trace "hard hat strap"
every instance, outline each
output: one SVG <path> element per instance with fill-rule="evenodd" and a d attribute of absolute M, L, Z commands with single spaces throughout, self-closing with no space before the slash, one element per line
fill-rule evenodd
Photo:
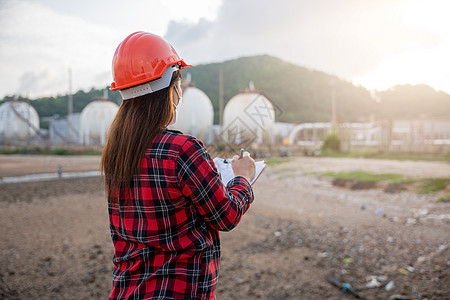
<path fill-rule="evenodd" d="M 127 100 L 148 94 L 161 90 L 168 87 L 170 85 L 173 73 L 180 69 L 179 68 L 178 64 L 167 67 L 161 78 L 142 84 L 125 89 L 119 90 L 123 100 Z"/>

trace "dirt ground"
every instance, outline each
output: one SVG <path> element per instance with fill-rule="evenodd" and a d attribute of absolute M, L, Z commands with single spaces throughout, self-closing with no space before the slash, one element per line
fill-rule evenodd
<path fill-rule="evenodd" d="M 48 173 L 57 172 L 58 166 L 61 166 L 64 172 L 91 171 L 99 170 L 100 164 L 100 156 L 66 156 L 44 155 L 0 155 L 0 177 L 5 177 L 44 173 Z"/>
<path fill-rule="evenodd" d="M 450 289 L 450 203 L 436 203 L 436 195 L 421 195 L 411 192 L 386 193 L 381 189 L 352 190 L 333 186 L 330 179 L 318 176 L 315 172 L 361 170 L 384 173 L 398 173 L 414 177 L 450 177 L 450 167 L 448 163 L 301 157 L 289 162 L 269 166 L 254 186 L 255 201 L 236 229 L 222 234 L 222 254 L 217 299 L 350 299 L 355 298 L 327 282 L 328 275 L 350 285 L 364 299 L 449 299 Z M 0 246 L 0 299 L 106 299 L 111 286 L 113 246 L 109 235 L 106 202 L 100 177 L 24 183 L 0 184 L 1 217 L 0 224 L 2 239 Z M 66 171 L 98 170 L 99 157 L 9 156 L 0 156 L 0 176 L 12 176 L 42 172 L 52 172 L 61 164 Z"/>

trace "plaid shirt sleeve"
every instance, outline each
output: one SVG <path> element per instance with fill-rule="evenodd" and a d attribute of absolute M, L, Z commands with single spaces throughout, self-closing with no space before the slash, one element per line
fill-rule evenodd
<path fill-rule="evenodd" d="M 183 144 L 177 164 L 178 170 L 177 175 L 180 188 L 183 194 L 194 202 L 199 212 L 208 226 L 216 230 L 224 231 L 228 231 L 234 228 L 239 222 L 244 213 L 247 211 L 254 198 L 253 192 L 250 184 L 244 177 L 238 176 L 233 179 L 228 183 L 226 189 L 222 182 L 219 174 L 213 161 L 201 142 L 194 138 L 190 138 Z"/>

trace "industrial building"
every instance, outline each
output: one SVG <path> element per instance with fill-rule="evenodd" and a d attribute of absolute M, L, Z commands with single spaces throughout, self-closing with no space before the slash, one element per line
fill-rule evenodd
<path fill-rule="evenodd" d="M 33 140 L 40 134 L 39 127 L 39 117 L 36 111 L 32 106 L 25 102 L 19 101 L 10 101 L 3 103 L 0 107 L 0 143 L 19 144 L 26 143 Z"/>
<path fill-rule="evenodd" d="M 89 145 L 93 144 L 100 145 L 104 145 L 106 141 L 106 136 L 110 126 L 118 110 L 118 105 L 105 99 L 97 100 L 90 103 L 81 111 L 80 122 L 79 145 Z"/>
<path fill-rule="evenodd" d="M 231 98 L 225 107 L 223 118 L 223 125 L 221 137 L 226 143 L 235 145 L 256 143 L 257 144 L 274 144 L 274 136 L 275 110 L 269 98 L 261 91 L 256 90 L 251 82 L 249 88 Z"/>
<path fill-rule="evenodd" d="M 214 108 L 208 96 L 189 81 L 183 83 L 183 97 L 176 123 L 169 127 L 197 137 L 207 145 L 254 146 L 264 145 L 277 146 L 293 146 L 314 150 L 320 148 L 324 137 L 333 132 L 337 133 L 341 140 L 342 151 L 350 151 L 361 148 L 400 152 L 450 152 L 450 118 L 426 118 L 410 120 L 372 120 L 368 122 L 350 123 L 321 122 L 300 124 L 276 122 L 274 104 L 263 91 L 256 90 L 251 81 L 249 87 L 231 98 L 223 109 L 219 108 L 223 113 L 220 119 L 223 124 L 213 124 Z M 107 99 L 107 94 L 101 99 L 97 99 L 86 106 L 81 113 L 71 113 L 65 118 L 50 117 L 45 119 L 49 124 L 49 130 L 39 129 L 40 120 L 36 110 L 26 102 L 14 100 L 3 103 L 0 107 L 0 144 L 14 146 L 40 145 L 89 147 L 94 146 L 100 149 L 105 143 L 108 130 L 118 110 L 118 106 Z"/>
<path fill-rule="evenodd" d="M 62 119 L 58 118 L 51 118 L 48 120 L 49 124 L 49 129 L 48 131 L 50 144 L 55 145 L 64 145 L 68 144 L 75 145 L 80 141 L 78 141 L 80 133 L 80 113 L 75 113 Z"/>
<path fill-rule="evenodd" d="M 197 137 L 207 144 L 213 144 L 213 134 L 212 136 L 214 112 L 212 103 L 208 96 L 201 90 L 191 85 L 188 85 L 183 88 L 183 98 L 178 114 L 177 119 L 175 124 L 169 126 L 170 129 L 175 129 L 187 134 Z"/>
<path fill-rule="evenodd" d="M 342 141 L 342 150 L 347 151 L 358 149 L 376 149 L 381 151 L 404 152 L 439 152 L 446 153 L 450 152 L 450 119 L 443 119 L 435 118 L 433 119 L 397 120 L 380 120 L 361 123 L 340 123 L 333 129 L 332 123 L 305 123 L 299 124 L 292 128 L 289 132 L 283 131 L 278 131 L 275 137 L 279 140 L 286 139 L 290 145 L 295 145 L 315 149 L 320 148 L 324 137 L 334 131 L 338 134 Z"/>
<path fill-rule="evenodd" d="M 44 118 L 49 124 L 48 130 L 41 129 L 39 116 L 34 108 L 26 102 L 14 100 L 7 101 L 0 106 L 0 144 L 4 145 L 19 146 L 33 145 L 38 146 L 42 145 L 65 146 L 69 145 L 76 146 L 81 146 L 96 145 L 101 146 L 105 144 L 107 132 L 118 110 L 118 106 L 107 99 L 97 99 L 86 106 L 81 113 L 72 113 L 64 118 L 59 118 L 58 116 Z"/>

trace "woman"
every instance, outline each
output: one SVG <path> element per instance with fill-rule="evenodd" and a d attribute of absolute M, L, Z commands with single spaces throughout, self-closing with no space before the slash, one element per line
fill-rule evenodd
<path fill-rule="evenodd" d="M 166 129 L 176 121 L 177 111 L 182 98 L 180 70 L 189 67 L 178 55 L 171 45 L 159 36 L 143 32 L 137 32 L 128 36 L 117 48 L 113 60 L 113 81 L 111 90 L 120 90 L 123 100 L 110 129 L 102 155 L 101 167 L 105 176 L 111 235 L 115 249 L 113 279 L 113 288 L 110 295 L 110 299 L 214 299 L 220 258 L 219 231 L 228 231 L 236 226 L 254 198 L 250 180 L 254 176 L 255 164 L 247 152 L 243 158 L 234 157 L 232 163 L 236 177 L 224 186 L 213 162 L 202 142 L 194 137 Z"/>

